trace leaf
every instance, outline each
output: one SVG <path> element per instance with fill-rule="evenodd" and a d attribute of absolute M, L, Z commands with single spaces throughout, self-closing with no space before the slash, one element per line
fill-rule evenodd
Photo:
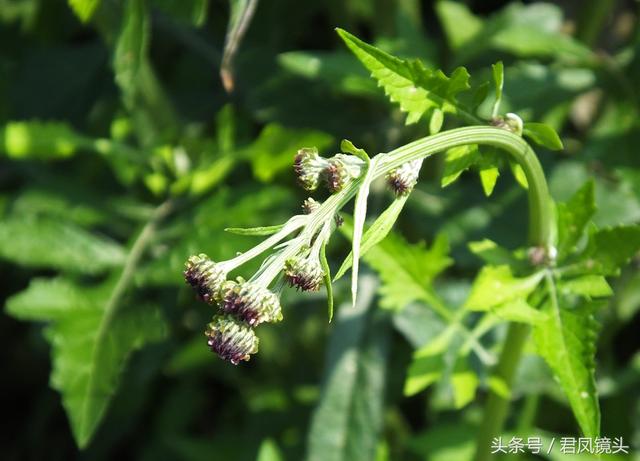
<path fill-rule="evenodd" d="M 444 355 L 443 355 L 448 348 L 456 332 L 455 325 L 449 325 L 430 341 L 415 352 L 413 355 L 411 363 L 408 369 L 403 392 L 405 396 L 412 396 L 425 389 L 440 379 L 444 374 L 446 367 Z"/>
<path fill-rule="evenodd" d="M 328 317 L 330 323 L 333 319 L 334 309 L 334 302 L 330 269 L 327 259 L 326 254 L 326 242 L 322 244 L 320 251 L 320 261 L 323 272 L 323 276 L 325 288 L 327 292 L 328 312 Z"/>
<path fill-rule="evenodd" d="M 640 226 L 632 225 L 630 226 L 621 226 L 594 231 L 589 237 L 589 242 L 585 251 L 581 254 L 580 259 L 571 273 L 583 271 L 593 274 L 610 275 L 614 276 L 619 274 L 620 268 L 628 263 L 630 259 L 640 251 Z"/>
<path fill-rule="evenodd" d="M 461 173 L 477 163 L 479 156 L 478 145 L 469 144 L 448 149 L 445 153 L 444 168 L 440 186 L 445 187 L 457 180 Z"/>
<path fill-rule="evenodd" d="M 245 150 L 251 160 L 254 176 L 264 182 L 270 181 L 281 171 L 291 167 L 294 155 L 301 146 L 314 146 L 320 150 L 327 148 L 333 143 L 333 138 L 328 134 L 320 131 L 304 129 L 299 130 L 289 129 L 277 124 L 273 123 L 267 125 L 261 132 L 258 138 Z"/>
<path fill-rule="evenodd" d="M 229 0 L 231 9 L 225 40 L 224 50 L 220 70 L 220 76 L 225 89 L 229 94 L 234 90 L 233 61 L 239 46 L 250 24 L 259 0 Z"/>
<path fill-rule="evenodd" d="M 256 461 L 283 461 L 284 458 L 277 445 L 275 441 L 271 439 L 264 439 L 260 445 L 259 451 L 257 456 Z"/>
<path fill-rule="evenodd" d="M 375 292 L 375 280 L 367 276 L 362 279 L 360 296 L 355 309 L 339 309 L 327 351 L 327 364 L 324 374 L 321 396 L 312 418 L 308 442 L 307 461 L 369 461 L 375 458 L 375 452 L 383 422 L 385 381 L 390 341 L 389 319 L 371 307 Z"/>
<path fill-rule="evenodd" d="M 40 159 L 54 159 L 70 157 L 82 148 L 90 148 L 90 140 L 74 131 L 68 124 L 56 122 L 24 121 L 26 122 L 8 122 L 0 131 L 0 152 L 13 159 L 35 158 Z"/>
<path fill-rule="evenodd" d="M 538 272 L 526 277 L 520 278 L 514 277 L 509 266 L 505 265 L 499 266 L 484 266 L 475 280 L 470 294 L 465 304 L 466 309 L 485 311 L 491 308 L 516 299 L 525 299 L 537 286 L 544 275 L 544 272 Z"/>
<path fill-rule="evenodd" d="M 473 14 L 465 4 L 453 1 L 442 0 L 435 4 L 436 12 L 441 23 L 448 41 L 450 47 L 454 50 L 458 49 L 482 29 L 482 20 Z"/>
<path fill-rule="evenodd" d="M 492 74 L 494 82 L 495 90 L 495 100 L 494 105 L 492 111 L 492 117 L 496 117 L 499 113 L 499 109 L 502 98 L 502 94 L 504 85 L 504 66 L 502 61 L 498 61 L 498 62 L 492 65 Z"/>
<path fill-rule="evenodd" d="M 42 267 L 53 268 L 77 273 L 94 274 L 101 273 L 108 269 L 122 265 L 125 258 L 125 253 L 123 247 L 110 239 L 93 234 L 68 221 L 35 216 L 12 216 L 0 221 L 0 258 L 5 259 L 26 267 Z"/>
<path fill-rule="evenodd" d="M 564 298 L 559 298 L 554 282 L 550 276 L 547 279 L 548 300 L 544 305 L 542 311 L 548 316 L 546 320 L 534 326 L 534 337 L 538 353 L 544 358 L 561 385 L 585 437 L 594 438 L 600 436 L 600 412 L 595 383 L 595 354 L 598 325 L 593 315 L 597 305 L 593 304 L 567 305 L 562 303 Z"/>
<path fill-rule="evenodd" d="M 122 92 L 125 105 L 131 109 L 134 105 L 143 66 L 143 62 L 146 57 L 149 41 L 149 19 L 144 0 L 129 0 L 125 4 L 121 30 L 116 42 L 113 62 L 116 83 Z"/>
<path fill-rule="evenodd" d="M 34 279 L 26 290 L 10 298 L 6 306 L 7 312 L 21 319 L 50 322 L 45 331 L 45 336 L 52 348 L 53 369 L 51 375 L 51 386 L 62 393 L 63 404 L 68 415 L 76 442 L 81 449 L 86 447 L 103 416 L 111 398 L 117 389 L 120 375 L 130 353 L 148 342 L 162 339 L 166 331 L 166 325 L 158 310 L 147 306 L 136 306 L 132 309 L 118 311 L 112 316 L 106 314 L 106 308 L 116 286 L 110 281 L 96 287 L 81 287 L 64 278 L 51 279 Z"/>
<path fill-rule="evenodd" d="M 560 138 L 556 131 L 549 124 L 528 122 L 524 124 L 523 134 L 532 140 L 537 144 L 548 149 L 555 151 L 562 150 L 564 147 Z"/>
<path fill-rule="evenodd" d="M 76 15 L 81 21 L 81 22 L 86 23 L 90 21 L 101 2 L 101 0 L 68 0 L 69 5 L 73 10 Z"/>
<path fill-rule="evenodd" d="M 459 357 L 451 377 L 451 382 L 453 390 L 454 406 L 457 409 L 461 409 L 472 401 L 475 397 L 477 388 L 479 384 L 479 380 L 477 374 L 470 368 L 466 357 Z"/>
<path fill-rule="evenodd" d="M 367 208 L 367 201 L 370 185 L 374 178 L 375 170 L 379 157 L 369 162 L 365 153 L 367 161 L 366 168 L 360 175 L 364 174 L 358 189 L 355 200 L 354 209 L 354 220 L 352 242 L 352 277 L 351 284 L 352 304 L 355 306 L 357 296 L 358 284 L 358 273 L 360 257 L 360 248 Z"/>
<path fill-rule="evenodd" d="M 360 257 L 364 256 L 367 252 L 386 237 L 394 225 L 408 198 L 408 194 L 397 198 L 390 205 L 374 222 L 366 231 L 363 236 L 360 247 Z M 336 281 L 343 276 L 352 265 L 353 255 L 351 251 L 343 262 L 333 280 Z"/>
<path fill-rule="evenodd" d="M 368 154 L 362 149 L 357 147 L 350 141 L 344 138 L 341 142 L 341 151 L 344 153 L 348 153 L 354 155 L 362 160 L 367 164 L 370 162 L 370 158 Z"/>
<path fill-rule="evenodd" d="M 456 98 L 459 93 L 469 89 L 469 75 L 465 68 L 458 67 L 449 78 L 439 70 L 435 71 L 427 70 L 419 60 L 407 61 L 394 57 L 375 47 L 364 42 L 342 29 L 338 28 L 337 32 L 349 48 L 372 74 L 372 75 L 384 89 L 391 101 L 398 103 L 403 111 L 408 113 L 406 123 L 410 124 L 418 122 L 424 114 L 430 113 L 435 109 L 439 109 L 446 113 L 451 113 L 476 122 L 478 121 Z"/>
<path fill-rule="evenodd" d="M 274 234 L 281 230 L 284 226 L 284 223 L 279 225 L 269 226 L 265 226 L 249 228 L 224 228 L 225 232 L 227 232 L 238 235 L 259 236 L 269 235 Z"/>
<path fill-rule="evenodd" d="M 434 278 L 452 264 L 452 260 L 448 257 L 449 251 L 448 239 L 445 234 L 439 234 L 434 241 L 431 248 L 427 249 L 423 243 L 417 244 L 409 244 L 401 237 L 391 232 L 380 244 L 370 250 L 363 259 L 380 274 L 382 282 L 379 292 L 381 296 L 380 306 L 389 309 L 402 309 L 413 300 L 422 300 L 428 303 L 432 301 L 434 296 L 430 286 Z"/>
<path fill-rule="evenodd" d="M 470 242 L 468 245 L 470 251 L 479 257 L 484 261 L 494 266 L 507 265 L 513 266 L 518 264 L 518 262 L 510 252 L 493 241 L 488 239 L 481 240 L 483 241 Z"/>
<path fill-rule="evenodd" d="M 583 234 L 585 228 L 596 211 L 594 187 L 594 181 L 587 181 L 571 198 L 567 203 L 558 203 L 557 207 L 558 223 L 558 253 L 561 260 L 575 250 L 577 243 Z"/>
<path fill-rule="evenodd" d="M 491 312 L 502 320 L 531 324 L 539 323 L 546 319 L 547 316 L 539 310 L 532 307 L 523 298 L 517 298 L 491 308 Z"/>
<path fill-rule="evenodd" d="M 613 295 L 613 291 L 612 289 L 604 277 L 599 275 L 585 275 L 567 280 L 561 280 L 558 284 L 558 289 L 561 294 L 572 294 L 586 297 L 587 299 L 603 297 L 608 297 Z"/>

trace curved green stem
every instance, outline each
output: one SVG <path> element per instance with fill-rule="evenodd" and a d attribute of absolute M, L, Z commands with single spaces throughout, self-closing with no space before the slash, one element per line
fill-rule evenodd
<path fill-rule="evenodd" d="M 548 250 L 556 243 L 555 218 L 546 180 L 541 166 L 533 150 L 521 137 L 502 129 L 484 126 L 474 126 L 455 129 L 417 140 L 388 153 L 375 166 L 374 178 L 382 176 L 392 169 L 409 161 L 427 157 L 454 147 L 471 144 L 486 145 L 503 150 L 517 163 L 522 167 L 528 181 L 529 221 L 529 244 Z M 486 404 L 483 421 L 478 434 L 475 461 L 488 461 L 491 457 L 491 440 L 501 434 L 508 411 L 509 399 L 491 391 Z M 509 389 L 530 330 L 527 325 L 512 323 L 509 327 L 505 344 L 494 372 L 496 377 Z M 315 212 L 307 230 L 313 234 L 321 223 L 350 200 L 356 193 L 360 185 L 360 181 L 355 181 L 344 190 L 332 196 Z"/>

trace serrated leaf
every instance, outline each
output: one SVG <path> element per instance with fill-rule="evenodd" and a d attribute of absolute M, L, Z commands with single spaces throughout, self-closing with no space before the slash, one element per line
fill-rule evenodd
<path fill-rule="evenodd" d="M 495 91 L 495 100 L 494 105 L 492 111 L 492 117 L 496 117 L 499 113 L 499 109 L 502 98 L 502 94 L 504 85 L 504 66 L 502 61 L 498 61 L 498 62 L 492 65 L 492 74 L 494 83 Z"/>
<path fill-rule="evenodd" d="M 542 123 L 537 123 L 529 122 L 524 124 L 523 134 L 539 145 L 548 149 L 555 151 L 561 150 L 564 148 L 561 139 L 555 130 L 549 125 Z"/>
<path fill-rule="evenodd" d="M 224 228 L 225 232 L 227 232 L 238 235 L 257 236 L 261 236 L 274 234 L 280 231 L 286 224 L 279 224 L 281 225 L 268 226 L 264 226 L 249 228 Z"/>
<path fill-rule="evenodd" d="M 547 276 L 547 287 L 549 299 L 544 305 L 542 311 L 548 316 L 546 320 L 534 326 L 534 337 L 538 353 L 543 357 L 557 378 L 567 398 L 585 437 L 594 438 L 600 436 L 600 413 L 594 375 L 595 371 L 595 354 L 598 325 L 593 315 L 596 308 L 595 304 L 563 305 L 563 299 L 559 297 L 553 280 Z"/>
<path fill-rule="evenodd" d="M 0 221 L 0 258 L 28 267 L 42 267 L 53 268 L 77 273 L 96 274 L 124 263 L 125 253 L 122 246 L 110 239 L 96 235 L 68 221 L 30 215 L 28 216 L 12 216 Z"/>
<path fill-rule="evenodd" d="M 4 154 L 10 158 L 17 159 L 33 158 L 42 159 L 53 159 L 70 157 L 82 148 L 89 148 L 91 144 L 90 140 L 75 131 L 65 123 L 53 122 L 26 121 L 22 122 L 8 122 L 0 131 L 0 153 Z"/>
<path fill-rule="evenodd" d="M 484 266 L 478 275 L 475 280 L 470 294 L 465 304 L 465 308 L 473 310 L 485 311 L 510 301 L 518 299 L 525 299 L 536 287 L 544 275 L 544 272 L 538 272 L 526 277 L 518 278 L 513 275 L 509 266 L 505 265 L 499 266 Z"/>
<path fill-rule="evenodd" d="M 407 195 L 396 198 L 390 205 L 374 222 L 366 231 L 363 236 L 360 247 L 360 257 L 364 256 L 367 252 L 385 238 L 391 230 L 404 206 L 409 196 Z M 341 265 L 333 280 L 335 281 L 342 277 L 351 266 L 353 259 L 351 251 Z"/>
<path fill-rule="evenodd" d="M 101 0 L 68 0 L 69 5 L 73 10 L 77 17 L 84 23 L 90 21 L 101 2 Z"/>
<path fill-rule="evenodd" d="M 577 243 L 583 234 L 585 227 L 596 212 L 594 185 L 594 181 L 588 181 L 575 193 L 567 203 L 557 203 L 558 225 L 558 250 L 559 258 L 562 259 L 572 252 L 575 248 Z"/>
<path fill-rule="evenodd" d="M 628 263 L 630 259 L 640 251 L 640 226 L 620 226 L 593 231 L 589 237 L 589 242 L 586 249 L 581 255 L 578 263 L 572 266 L 570 273 L 580 272 L 605 275 L 618 275 L 621 267 Z"/>
<path fill-rule="evenodd" d="M 437 108 L 446 113 L 452 113 L 472 121 L 478 121 L 456 98 L 459 93 L 469 89 L 469 75 L 465 68 L 460 67 L 454 70 L 450 78 L 439 70 L 433 71 L 426 69 L 422 63 L 416 60 L 408 61 L 397 58 L 371 45 L 366 43 L 344 30 L 337 28 L 337 32 L 349 48 L 372 74 L 383 88 L 391 101 L 398 103 L 403 111 L 408 113 L 406 124 L 417 123 L 425 114 Z"/>
<path fill-rule="evenodd" d="M 391 329 L 387 317 L 371 307 L 375 293 L 375 281 L 373 277 L 363 277 L 360 297 L 354 309 L 339 308 L 327 352 L 327 364 L 324 374 L 321 396 L 312 418 L 308 442 L 307 461 L 369 461 L 375 458 L 375 452 L 383 420 L 384 391 Z"/>
<path fill-rule="evenodd" d="M 461 173 L 477 163 L 479 156 L 478 145 L 469 144 L 448 149 L 445 154 L 444 168 L 440 186 L 445 187 L 457 180 Z"/>
<path fill-rule="evenodd" d="M 589 299 L 591 298 L 608 297 L 613 295 L 613 291 L 603 275 L 585 275 L 567 280 L 562 280 L 558 282 L 558 290 L 563 294 L 570 294 L 582 296 Z"/>
<path fill-rule="evenodd" d="M 448 257 L 449 251 L 448 239 L 445 234 L 439 234 L 428 250 L 423 243 L 417 244 L 409 244 L 401 237 L 391 232 L 381 243 L 371 249 L 363 259 L 378 272 L 382 280 L 382 284 L 380 288 L 380 306 L 389 309 L 402 309 L 410 302 L 416 300 L 422 300 L 428 303 L 432 301 L 434 296 L 430 285 L 434 278 L 452 264 L 452 260 Z"/>
<path fill-rule="evenodd" d="M 363 233 L 364 223 L 366 218 L 367 202 L 370 185 L 373 180 L 377 162 L 380 157 L 376 157 L 376 159 L 366 163 L 366 170 L 364 170 L 364 177 L 361 181 L 355 200 L 354 209 L 354 220 L 352 242 L 352 277 L 351 284 L 352 304 L 355 306 L 357 296 L 358 284 L 358 275 L 360 256 L 360 247 Z"/>

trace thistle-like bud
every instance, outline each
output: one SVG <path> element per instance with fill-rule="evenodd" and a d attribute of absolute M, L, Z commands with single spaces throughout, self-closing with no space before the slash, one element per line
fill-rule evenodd
<path fill-rule="evenodd" d="M 318 155 L 318 152 L 316 148 L 301 148 L 297 153 L 294 159 L 294 170 L 300 185 L 306 190 L 312 191 L 318 188 L 320 177 L 328 166 L 329 162 L 324 158 Z"/>
<path fill-rule="evenodd" d="M 299 257 L 289 259 L 285 264 L 285 276 L 290 285 L 295 287 L 303 291 L 318 291 L 324 276 L 324 272 L 317 258 L 308 257 L 304 258 Z"/>
<path fill-rule="evenodd" d="M 202 300 L 208 303 L 213 303 L 220 300 L 220 290 L 226 279 L 227 272 L 217 263 L 212 260 L 205 254 L 190 256 L 185 264 L 184 276 L 187 283 L 191 285 Z"/>
<path fill-rule="evenodd" d="M 337 154 L 328 160 L 329 164 L 325 171 L 325 178 L 328 190 L 332 193 L 339 192 L 351 179 L 359 176 L 363 162 L 356 157 L 344 154 Z"/>
<path fill-rule="evenodd" d="M 222 299 L 220 307 L 224 312 L 235 315 L 246 322 L 251 326 L 256 326 L 264 322 L 276 322 L 283 319 L 280 302 L 278 296 L 263 286 L 251 282 L 247 282 L 238 277 L 237 282 L 229 281 L 225 283 L 222 289 Z"/>
<path fill-rule="evenodd" d="M 312 213 L 320 207 L 321 203 L 310 197 L 306 199 L 305 199 L 302 205 L 302 209 L 304 214 L 307 215 Z"/>
<path fill-rule="evenodd" d="M 386 177 L 386 181 L 389 186 L 397 196 L 403 196 L 408 194 L 412 191 L 416 184 L 418 179 L 419 173 L 423 160 L 421 159 L 411 161 L 407 162 L 389 172 Z"/>
<path fill-rule="evenodd" d="M 230 315 L 216 315 L 208 325 L 205 331 L 207 338 L 207 343 L 211 350 L 219 355 L 223 359 L 229 361 L 236 366 L 241 360 L 248 361 L 251 354 L 255 354 L 258 350 L 259 340 L 251 327 Z"/>

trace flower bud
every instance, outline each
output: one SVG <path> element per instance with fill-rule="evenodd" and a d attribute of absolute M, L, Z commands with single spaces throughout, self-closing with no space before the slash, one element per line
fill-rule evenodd
<path fill-rule="evenodd" d="M 307 215 L 312 213 L 317 210 L 320 206 L 320 202 L 319 202 L 314 199 L 310 197 L 310 198 L 305 199 L 302 205 L 302 209 L 304 214 Z"/>
<path fill-rule="evenodd" d="M 252 282 L 247 282 L 239 277 L 237 282 L 230 281 L 225 283 L 222 289 L 222 299 L 220 307 L 224 312 L 235 315 L 252 326 L 256 326 L 264 322 L 276 322 L 283 319 L 280 302 L 278 296 L 265 287 Z"/>
<path fill-rule="evenodd" d="M 318 291 L 324 276 L 324 272 L 317 258 L 298 258 L 290 258 L 285 264 L 285 276 L 290 285 L 302 290 L 303 291 Z"/>
<path fill-rule="evenodd" d="M 355 156 L 343 154 L 337 154 L 328 160 L 329 164 L 325 171 L 325 178 L 328 190 L 332 193 L 339 192 L 351 179 L 359 176 L 363 162 Z"/>
<path fill-rule="evenodd" d="M 421 158 L 416 160 L 410 161 L 405 163 L 391 171 L 387 174 L 386 179 L 388 185 L 397 196 L 403 196 L 409 194 L 413 189 L 417 182 L 420 169 L 423 161 Z"/>
<path fill-rule="evenodd" d="M 250 326 L 237 319 L 230 315 L 216 315 L 208 325 L 205 331 L 207 338 L 207 343 L 211 350 L 219 355 L 223 359 L 229 361 L 236 366 L 241 360 L 248 361 L 251 354 L 255 354 L 258 350 L 259 340 Z"/>
<path fill-rule="evenodd" d="M 204 253 L 199 255 L 194 255 L 189 257 L 185 265 L 184 277 L 187 283 L 191 285 L 202 300 L 208 303 L 212 303 L 219 300 L 220 290 L 226 278 L 227 273 L 219 264 L 214 262 Z"/>
<path fill-rule="evenodd" d="M 306 190 L 311 191 L 317 189 L 321 175 L 328 166 L 328 161 L 319 155 L 316 148 L 301 148 L 297 153 L 294 159 L 294 170 L 300 185 Z"/>

